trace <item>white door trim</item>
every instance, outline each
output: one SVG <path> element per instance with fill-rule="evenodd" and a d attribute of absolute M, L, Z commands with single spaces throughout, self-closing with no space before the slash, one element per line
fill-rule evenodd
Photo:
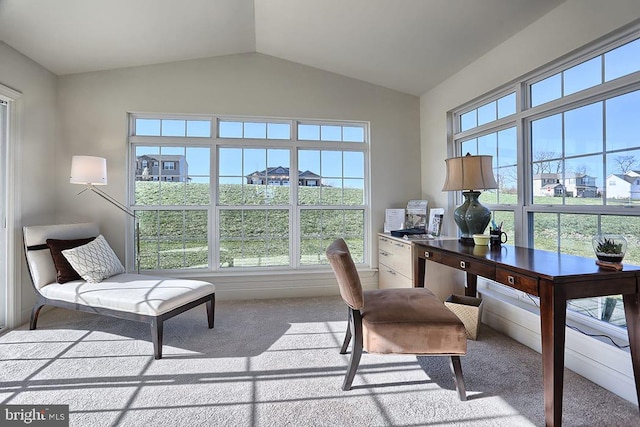
<path fill-rule="evenodd" d="M 7 205 L 6 213 L 7 243 L 6 271 L 7 275 L 6 296 L 6 326 L 10 329 L 19 325 L 22 319 L 21 300 L 22 277 L 21 279 L 23 246 L 21 240 L 21 195 L 18 189 L 17 165 L 21 165 L 21 135 L 20 131 L 21 101 L 22 93 L 0 84 L 0 96 L 9 103 L 7 124 L 9 135 L 6 150 L 6 164 L 1 168 L 5 170 L 5 177 L 7 189 L 6 199 Z"/>

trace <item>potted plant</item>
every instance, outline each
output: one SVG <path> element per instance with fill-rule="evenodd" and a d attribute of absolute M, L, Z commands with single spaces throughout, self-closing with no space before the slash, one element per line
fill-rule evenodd
<path fill-rule="evenodd" d="M 598 261 L 615 264 L 620 264 L 624 258 L 627 246 L 627 241 L 623 236 L 610 234 L 599 234 L 593 237 L 592 243 Z"/>

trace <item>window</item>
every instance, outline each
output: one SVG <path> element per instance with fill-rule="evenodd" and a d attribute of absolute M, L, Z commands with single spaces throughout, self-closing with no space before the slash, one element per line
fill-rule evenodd
<path fill-rule="evenodd" d="M 130 144 L 134 167 L 131 175 L 132 197 L 131 205 L 141 220 L 141 266 L 147 270 L 195 269 L 218 270 L 248 268 L 305 268 L 327 264 L 324 254 L 326 247 L 337 237 L 345 238 L 357 263 L 365 263 L 366 231 L 368 212 L 366 164 L 368 160 L 367 125 L 360 123 L 299 122 L 295 120 L 200 118 L 147 117 L 133 114 L 131 118 Z M 191 122 L 217 124 L 212 136 L 198 135 L 198 139 L 189 139 L 189 126 Z"/>
<path fill-rule="evenodd" d="M 503 223 L 511 241 L 519 245 L 595 258 L 591 241 L 594 234 L 601 232 L 623 234 L 629 242 L 625 262 L 640 265 L 640 141 L 637 137 L 640 133 L 640 59 L 640 28 L 636 28 L 588 48 L 563 63 L 551 64 L 547 69 L 522 78 L 509 86 L 498 89 L 481 100 L 459 108 L 449 114 L 455 134 L 451 140 L 455 155 L 474 154 L 488 154 L 493 156 L 493 169 L 499 186 L 497 190 L 484 191 L 481 200 L 492 209 L 495 221 Z M 570 301 L 569 308 L 580 316 L 625 327 L 621 296 Z M 612 312 L 604 309 L 613 298 L 618 302 Z"/>

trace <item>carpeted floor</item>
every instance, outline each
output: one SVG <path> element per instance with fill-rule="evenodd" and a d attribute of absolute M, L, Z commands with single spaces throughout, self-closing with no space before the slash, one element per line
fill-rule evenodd
<path fill-rule="evenodd" d="M 383 356 L 364 354 L 352 391 L 342 392 L 341 386 L 349 355 L 338 354 L 346 323 L 346 308 L 338 297 L 218 302 L 215 329 L 207 330 L 204 305 L 165 322 L 164 359 L 153 360 L 149 328 L 143 324 L 58 309 L 41 314 L 37 331 L 28 331 L 28 324 L 0 336 L 0 402 L 7 404 L 69 404 L 71 426 L 458 426 L 521 426 L 544 425 L 540 355 L 482 324 L 479 341 L 469 341 L 468 355 L 461 358 L 469 401 L 459 402 L 445 357 Z M 638 407 L 571 372 L 565 370 L 564 426 L 640 426 Z"/>

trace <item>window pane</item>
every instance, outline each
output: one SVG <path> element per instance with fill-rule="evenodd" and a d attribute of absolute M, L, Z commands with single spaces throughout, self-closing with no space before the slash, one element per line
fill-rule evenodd
<path fill-rule="evenodd" d="M 298 140 L 320 140 L 320 125 L 310 125 L 298 124 Z"/>
<path fill-rule="evenodd" d="M 244 138 L 266 139 L 266 123 L 260 123 L 244 122 Z"/>
<path fill-rule="evenodd" d="M 135 125 L 136 135 L 143 136 L 160 136 L 160 120 L 156 119 L 135 119 Z"/>
<path fill-rule="evenodd" d="M 473 110 L 460 116 L 460 130 L 463 131 L 476 127 L 477 127 L 478 123 L 477 116 L 477 110 Z"/>
<path fill-rule="evenodd" d="M 197 210 L 195 211 L 136 211 L 140 225 L 140 243 L 141 269 L 175 269 L 208 268 L 208 219 L 206 210 Z"/>
<path fill-rule="evenodd" d="M 478 108 L 478 125 L 482 125 L 497 120 L 497 104 L 495 101 L 484 105 Z"/>
<path fill-rule="evenodd" d="M 316 205 L 320 203 L 320 187 L 321 183 L 320 170 L 320 150 L 300 150 L 298 153 L 298 165 L 301 172 L 299 178 L 298 185 L 298 203 L 301 205 Z"/>
<path fill-rule="evenodd" d="M 602 83 L 602 61 L 600 56 L 587 61 L 564 71 L 564 96 L 568 95 Z"/>
<path fill-rule="evenodd" d="M 242 138 L 243 134 L 243 122 L 221 121 L 219 123 L 219 138 Z"/>
<path fill-rule="evenodd" d="M 498 119 L 511 115 L 516 113 L 516 94 L 512 93 L 501 98 L 497 100 L 498 114 Z"/>
<path fill-rule="evenodd" d="M 640 205 L 640 166 L 640 149 L 628 151 L 607 155 L 606 190 L 607 204 L 612 205 Z"/>
<path fill-rule="evenodd" d="M 565 204 L 582 205 L 602 205 L 601 189 L 603 188 L 603 155 L 596 155 L 569 159 L 565 160 L 564 189 L 566 198 L 565 199 Z"/>
<path fill-rule="evenodd" d="M 617 48 L 609 52 L 604 54 L 605 68 L 605 81 L 609 81 L 622 76 L 635 72 L 640 71 L 640 39 L 631 42 Z"/>
<path fill-rule="evenodd" d="M 321 140 L 326 141 L 341 141 L 342 139 L 341 130 L 341 126 L 334 126 L 323 125 L 321 128 Z"/>
<path fill-rule="evenodd" d="M 506 204 L 518 204 L 517 191 L 518 178 L 517 173 L 517 135 L 516 128 L 509 128 L 497 133 L 497 154 L 494 162 L 498 167 L 494 172 L 494 174 L 499 186 L 497 203 Z"/>
<path fill-rule="evenodd" d="M 162 120 L 162 136 L 173 136 L 184 137 L 186 132 L 185 128 L 186 124 L 185 120 Z"/>
<path fill-rule="evenodd" d="M 622 149 L 627 150 L 633 148 L 640 147 L 640 115 L 640 91 L 636 91 L 609 99 L 605 102 L 606 108 L 606 147 L 607 151 L 618 150 Z M 635 158 L 640 162 L 640 157 Z M 634 167 L 640 167 L 637 163 Z"/>
<path fill-rule="evenodd" d="M 186 192 L 187 204 L 206 205 L 210 204 L 210 148 L 187 147 L 186 150 L 187 178 Z"/>
<path fill-rule="evenodd" d="M 543 104 L 552 100 L 560 98 L 562 94 L 561 85 L 561 74 L 559 73 L 541 81 L 531 85 L 531 106 L 534 107 Z"/>
<path fill-rule="evenodd" d="M 267 123 L 267 139 L 291 139 L 291 132 L 290 125 L 286 123 Z"/>
<path fill-rule="evenodd" d="M 364 241 L 363 237 L 364 223 L 364 210 L 311 210 L 303 209 L 300 214 L 301 228 L 300 239 L 301 252 L 300 261 L 302 265 L 328 264 L 325 254 L 326 247 L 334 240 L 339 237 L 343 237 L 349 246 L 350 251 L 355 263 L 364 263 Z"/>
<path fill-rule="evenodd" d="M 343 177 L 342 160 L 342 151 L 331 151 L 323 150 L 321 153 L 321 173 L 322 177 Z"/>
<path fill-rule="evenodd" d="M 290 265 L 289 256 L 289 215 L 288 210 L 281 210 L 220 210 L 220 248 L 221 258 L 220 267 L 256 267 L 285 266 Z"/>
<path fill-rule="evenodd" d="M 568 111 L 564 113 L 565 137 L 565 156 L 570 156 L 589 153 L 603 152 L 603 126 L 602 103 L 598 102 L 583 107 Z"/>
<path fill-rule="evenodd" d="M 364 153 L 360 152 L 343 152 L 344 170 L 344 177 L 360 178 L 364 178 Z"/>
<path fill-rule="evenodd" d="M 343 129 L 343 141 L 348 142 L 364 142 L 364 127 L 356 127 L 344 126 Z"/>
<path fill-rule="evenodd" d="M 559 114 L 556 115 L 533 121 L 531 126 L 532 154 L 533 161 L 541 162 L 539 171 L 534 169 L 534 173 L 558 173 L 558 165 L 548 160 L 559 158 L 562 154 L 562 116 Z"/>
<path fill-rule="evenodd" d="M 478 153 L 478 142 L 477 137 L 473 139 L 467 140 L 461 143 L 461 151 L 462 155 L 470 154 L 473 155 L 477 155 Z"/>
<path fill-rule="evenodd" d="M 211 137 L 211 121 L 199 120 L 187 120 L 187 137 Z"/>

